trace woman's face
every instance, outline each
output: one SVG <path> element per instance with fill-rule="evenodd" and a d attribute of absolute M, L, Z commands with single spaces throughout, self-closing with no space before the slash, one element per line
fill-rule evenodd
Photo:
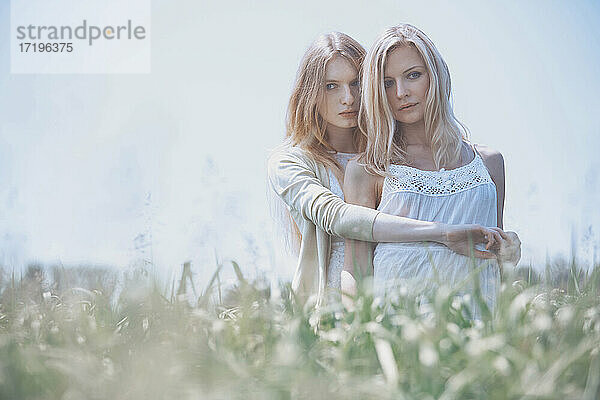
<path fill-rule="evenodd" d="M 387 57 L 384 69 L 384 83 L 387 100 L 393 112 L 394 118 L 402 124 L 408 125 L 422 122 L 424 118 L 425 107 L 429 84 L 429 77 L 427 69 L 418 51 L 412 46 L 403 46 L 395 49 L 390 52 Z"/>
<path fill-rule="evenodd" d="M 360 85 L 357 71 L 352 64 L 342 57 L 335 56 L 327 63 L 323 91 L 324 95 L 318 106 L 318 111 L 320 115 L 329 127 L 333 126 L 339 128 L 355 128 L 358 124 L 357 117 L 358 115 L 360 94 L 359 93 Z"/>

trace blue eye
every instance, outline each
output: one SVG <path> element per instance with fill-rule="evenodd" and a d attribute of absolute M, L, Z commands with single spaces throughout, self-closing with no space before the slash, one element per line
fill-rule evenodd
<path fill-rule="evenodd" d="M 354 80 L 356 81 L 351 82 L 351 86 L 356 87 L 358 87 L 360 83 L 358 80 Z"/>
<path fill-rule="evenodd" d="M 334 83 L 330 83 L 326 84 L 326 89 L 328 90 L 332 90 L 336 88 L 338 86 Z"/>
<path fill-rule="evenodd" d="M 409 79 L 415 79 L 419 78 L 422 74 L 421 73 L 417 71 L 414 71 L 408 74 L 408 76 Z"/>
<path fill-rule="evenodd" d="M 391 88 L 394 84 L 394 80 L 390 79 L 386 79 L 388 80 L 384 80 L 384 86 L 386 89 Z"/>

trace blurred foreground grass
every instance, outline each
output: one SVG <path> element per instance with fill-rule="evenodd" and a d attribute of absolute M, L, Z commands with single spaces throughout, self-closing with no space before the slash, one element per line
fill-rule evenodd
<path fill-rule="evenodd" d="M 42 270 L 32 266 L 21 279 L 4 270 L 0 276 L 0 399 L 449 399 L 600 399 L 600 265 L 587 274 L 573 265 L 557 279 L 544 279 L 530 270 L 520 270 L 505 276 L 494 317 L 474 322 L 469 319 L 466 299 L 453 296 L 449 289 L 441 288 L 425 306 L 406 296 L 384 306 L 365 293 L 356 301 L 356 310 L 349 312 L 334 304 L 316 311 L 301 307 L 289 298 L 289 284 L 281 284 L 279 290 L 273 290 L 260 279 L 248 282 L 234 262 L 239 283 L 225 291 L 219 286 L 218 269 L 209 285 L 199 292 L 188 287 L 189 265 L 184 268 L 182 278 L 165 290 L 142 269 L 130 271 L 120 277 L 114 271 L 92 268 Z"/>

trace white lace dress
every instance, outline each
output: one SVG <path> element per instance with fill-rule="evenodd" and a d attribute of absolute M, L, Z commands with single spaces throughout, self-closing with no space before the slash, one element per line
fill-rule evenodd
<path fill-rule="evenodd" d="M 331 248 L 327 271 L 327 287 L 340 290 L 341 286 L 340 279 L 344 263 L 344 238 L 332 234 L 331 241 Z M 330 190 L 342 199 L 344 199 L 343 191 L 340 184 L 332 171 L 330 169 L 329 172 Z M 352 153 L 343 153 L 337 152 L 334 156 L 336 160 L 342 167 L 344 171 L 348 162 L 348 161 L 356 155 Z"/>
<path fill-rule="evenodd" d="M 451 224 L 479 224 L 483 226 L 497 226 L 496 188 L 479 154 L 474 151 L 474 159 L 469 163 L 453 170 L 426 171 L 402 165 L 390 165 L 391 177 L 385 177 L 379 210 L 386 213 L 426 221 L 433 221 Z M 392 295 L 402 287 L 414 295 L 429 294 L 442 284 L 459 289 L 459 294 L 473 293 L 473 286 L 468 277 L 473 268 L 481 268 L 479 275 L 481 293 L 488 306 L 493 310 L 500 282 L 499 268 L 496 260 L 471 259 L 453 252 L 445 246 L 434 242 L 418 242 L 414 243 L 378 243 L 375 249 L 373 262 L 375 295 Z M 479 318 L 479 309 L 471 295 L 471 305 L 475 314 L 475 318 Z M 485 248 L 478 245 L 479 250 Z"/>

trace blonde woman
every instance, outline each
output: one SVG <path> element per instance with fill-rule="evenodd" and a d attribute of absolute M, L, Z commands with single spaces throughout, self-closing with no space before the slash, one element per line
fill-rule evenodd
<path fill-rule="evenodd" d="M 442 57 L 428 37 L 415 27 L 405 24 L 386 30 L 371 48 L 364 63 L 362 90 L 361 128 L 366 137 L 366 148 L 360 159 L 350 161 L 345 174 L 344 191 L 346 201 L 398 216 L 449 224 L 476 224 L 493 227 L 502 237 L 498 253 L 507 261 L 517 263 L 520 256 L 520 243 L 515 233 L 503 233 L 504 163 L 500 153 L 485 146 L 476 146 L 466 141 L 466 129 L 454 116 L 450 101 L 451 89 L 449 71 Z M 374 250 L 371 244 L 347 239 L 345 268 L 342 289 L 352 293 L 355 288 L 354 266 L 359 264 L 364 274 L 373 274 L 374 292 L 380 296 L 398 289 L 399 284 L 418 294 L 433 290 L 439 282 L 456 286 L 467 278 L 472 268 L 470 257 L 456 253 L 437 243 L 425 242 L 403 243 L 378 243 Z M 500 280 L 498 261 L 493 259 L 478 260 L 482 293 L 489 306 L 493 307 Z"/>
<path fill-rule="evenodd" d="M 298 256 L 298 262 L 291 287 L 303 302 L 312 296 L 317 306 L 323 302 L 326 288 L 340 289 L 340 276 L 344 261 L 344 237 L 363 241 L 404 242 L 429 240 L 442 244 L 461 254 L 468 254 L 471 248 L 469 238 L 478 243 L 485 243 L 488 249 L 502 240 L 497 231 L 477 225 L 451 225 L 420 221 L 381 213 L 371 208 L 346 204 L 343 200 L 342 186 L 345 163 L 358 152 L 364 150 L 365 140 L 357 129 L 360 94 L 359 72 L 366 52 L 354 39 L 342 33 L 335 32 L 321 35 L 308 49 L 301 62 L 289 103 L 285 143 L 271 155 L 268 165 L 268 175 L 271 189 L 284 204 L 289 236 L 296 240 L 295 250 Z M 490 258 L 495 256 L 486 250 L 476 250 L 477 257 Z"/>

